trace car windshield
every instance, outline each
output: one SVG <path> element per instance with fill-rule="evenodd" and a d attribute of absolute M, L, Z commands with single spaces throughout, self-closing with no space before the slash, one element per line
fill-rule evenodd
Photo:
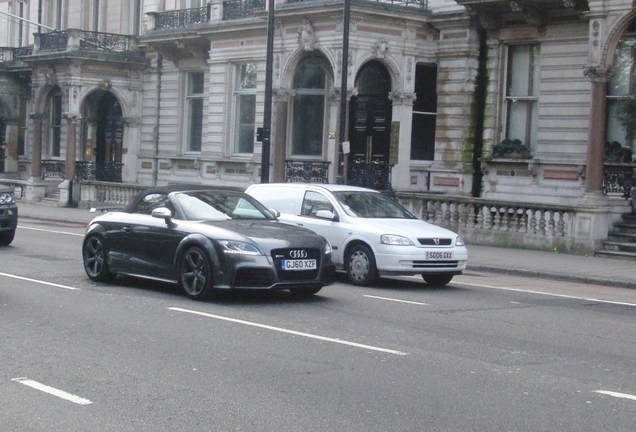
<path fill-rule="evenodd" d="M 340 191 L 332 193 L 348 214 L 355 217 L 368 218 L 386 218 L 409 219 L 416 219 L 416 217 L 394 200 L 380 193 L 355 191 Z"/>
<path fill-rule="evenodd" d="M 180 192 L 174 194 L 174 198 L 178 203 L 186 219 L 191 220 L 218 220 L 241 219 L 274 219 L 272 215 L 268 214 L 258 203 L 245 196 L 238 193 L 224 192 L 209 192 Z"/>

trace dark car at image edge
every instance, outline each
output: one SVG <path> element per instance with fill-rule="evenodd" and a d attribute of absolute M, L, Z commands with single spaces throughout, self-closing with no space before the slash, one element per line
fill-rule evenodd
<path fill-rule="evenodd" d="M 259 202 L 238 190 L 230 188 L 174 185 L 147 189 L 141 192 L 122 210 L 110 211 L 95 217 L 88 225 L 82 247 L 83 262 L 86 273 L 93 281 L 109 281 L 119 274 L 179 284 L 186 297 L 198 300 L 209 299 L 222 290 L 242 289 L 251 290 L 288 290 L 296 296 L 309 296 L 318 292 L 324 286 L 335 282 L 335 266 L 331 259 L 331 246 L 325 238 L 305 228 L 291 227 L 278 221 L 276 217 Z"/>
<path fill-rule="evenodd" d="M 17 227 L 18 215 L 18 209 L 14 197 L 14 192 L 12 188 L 8 186 L 0 185 L 0 246 L 7 246 L 13 241 Z"/>

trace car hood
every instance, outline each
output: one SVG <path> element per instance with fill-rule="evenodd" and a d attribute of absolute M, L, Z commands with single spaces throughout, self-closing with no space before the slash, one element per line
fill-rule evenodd
<path fill-rule="evenodd" d="M 246 241 L 244 240 L 249 239 L 256 243 L 263 249 L 268 252 L 273 249 L 293 247 L 311 247 L 323 249 L 325 242 L 319 235 L 308 229 L 296 226 L 293 226 L 276 221 L 244 220 L 228 220 L 226 221 L 204 221 L 202 224 L 221 229 L 226 231 L 227 239 Z M 216 231 L 215 236 L 219 236 L 220 232 Z"/>
<path fill-rule="evenodd" d="M 454 239 L 458 235 L 450 230 L 423 221 L 419 219 L 401 219 L 379 218 L 355 218 L 355 223 L 364 227 L 370 231 L 379 235 L 388 234 L 400 235 L 411 239 L 415 242 L 416 238 L 449 238 Z"/>

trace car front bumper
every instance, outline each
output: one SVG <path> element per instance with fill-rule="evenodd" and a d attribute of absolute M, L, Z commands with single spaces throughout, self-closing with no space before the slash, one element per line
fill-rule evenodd
<path fill-rule="evenodd" d="M 463 247 L 447 248 L 422 248 L 405 246 L 401 247 L 389 247 L 382 245 L 381 250 L 375 252 L 376 265 L 380 275 L 404 275 L 427 274 L 461 274 L 465 269 L 467 264 L 468 256 L 467 250 Z"/>

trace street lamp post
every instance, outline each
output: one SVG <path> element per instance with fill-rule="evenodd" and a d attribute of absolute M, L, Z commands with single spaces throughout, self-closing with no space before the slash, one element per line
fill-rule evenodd
<path fill-rule="evenodd" d="M 341 148 L 345 140 L 347 105 L 347 85 L 349 52 L 349 32 L 350 10 L 350 0 L 344 0 L 343 23 L 343 43 L 342 56 L 341 79 L 341 101 L 340 108 L 339 131 L 339 141 Z M 343 182 L 346 183 L 347 173 L 348 156 L 342 148 L 343 153 L 342 160 L 339 161 L 342 165 Z"/>
<path fill-rule="evenodd" d="M 267 45 L 266 48 L 266 64 L 265 87 L 264 110 L 263 121 L 262 144 L 261 173 L 261 183 L 269 183 L 271 138 L 271 119 L 272 97 L 273 65 L 273 51 L 274 29 L 274 10 L 275 0 L 269 0 L 268 5 Z"/>

